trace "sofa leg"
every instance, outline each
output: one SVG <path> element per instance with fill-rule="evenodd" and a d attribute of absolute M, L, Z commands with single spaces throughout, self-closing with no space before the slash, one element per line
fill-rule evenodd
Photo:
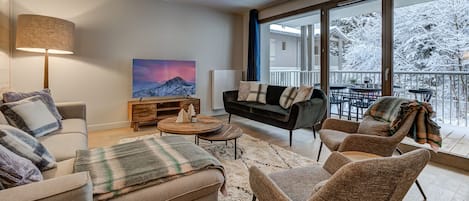
<path fill-rule="evenodd" d="M 231 120 L 231 114 L 230 112 L 228 119 L 228 124 L 230 124 Z"/>
<path fill-rule="evenodd" d="M 320 157 L 322 149 L 323 143 L 324 142 L 320 142 L 320 145 L 317 158 L 317 162 L 319 162 Z"/>
<path fill-rule="evenodd" d="M 256 197 L 253 193 L 252 201 L 256 201 Z"/>
<path fill-rule="evenodd" d="M 292 135 L 293 131 L 291 129 L 289 132 L 289 142 L 290 148 L 292 145 Z"/>

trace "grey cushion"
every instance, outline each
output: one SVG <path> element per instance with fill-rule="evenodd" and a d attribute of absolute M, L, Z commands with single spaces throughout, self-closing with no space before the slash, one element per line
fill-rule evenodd
<path fill-rule="evenodd" d="M 8 103 L 9 102 L 13 102 L 21 100 L 30 97 L 38 95 L 42 97 L 45 103 L 51 111 L 54 116 L 57 120 L 61 120 L 62 118 L 55 105 L 55 103 L 53 99 L 50 94 L 50 89 L 43 89 L 39 91 L 30 92 L 26 93 L 22 92 L 4 92 L 3 94 L 3 98 L 4 102 Z"/>
<path fill-rule="evenodd" d="M 289 115 L 289 110 L 287 110 L 283 109 L 280 105 L 275 105 L 265 104 L 250 102 L 242 102 L 232 101 L 228 103 L 234 108 L 247 112 L 256 114 L 256 115 L 265 117 L 269 119 L 275 119 L 284 122 L 288 121 Z"/>
<path fill-rule="evenodd" d="M 296 168 L 279 172 L 272 173 L 269 176 L 288 197 L 295 201 L 301 201 L 308 200 L 313 191 L 313 187 L 318 183 L 331 177 L 329 173 L 320 166 L 314 166 L 311 167 Z"/>
<path fill-rule="evenodd" d="M 351 134 L 349 134 L 344 132 L 328 129 L 322 129 L 319 131 L 320 135 L 321 141 L 329 148 L 333 151 L 339 150 L 338 149 L 340 145 L 347 136 Z"/>
<path fill-rule="evenodd" d="M 42 171 L 56 167 L 55 159 L 44 146 L 33 137 L 21 130 L 17 128 L 11 126 L 5 125 L 0 125 L 0 144 L 16 154 L 30 160 Z"/>
<path fill-rule="evenodd" d="M 360 124 L 358 128 L 358 133 L 374 135 L 383 136 L 389 136 L 390 134 L 390 123 L 376 120 L 372 117 L 370 116 L 366 116 Z"/>
<path fill-rule="evenodd" d="M 66 133 L 64 134 L 57 134 L 49 135 L 38 138 L 41 143 L 54 155 L 57 161 L 61 161 L 73 158 L 76 156 L 76 150 L 83 150 L 87 149 L 87 138 L 85 134 L 79 133 Z"/>
<path fill-rule="evenodd" d="M 31 183 L 34 182 L 41 181 L 43 178 L 40 171 L 31 161 L 16 154 L 12 152 L 3 146 L 0 145 L 0 182 L 5 188 L 9 188 Z"/>
<path fill-rule="evenodd" d="M 0 105 L 0 110 L 5 116 L 9 123 L 14 126 L 36 137 L 42 136 L 57 130 L 61 127 L 61 121 L 56 119 L 52 113 L 52 112 L 46 105 L 42 97 L 38 95 L 23 99 L 19 101 L 7 103 Z"/>

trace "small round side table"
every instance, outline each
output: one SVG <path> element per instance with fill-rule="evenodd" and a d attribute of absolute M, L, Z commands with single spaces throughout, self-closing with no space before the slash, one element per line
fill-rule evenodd
<path fill-rule="evenodd" d="M 234 151 L 235 161 L 237 158 L 237 139 L 243 135 L 243 133 L 242 129 L 235 125 L 229 124 L 224 124 L 222 128 L 214 132 L 205 134 L 201 134 L 197 135 L 197 138 L 200 139 L 206 140 L 211 142 L 214 141 L 225 141 L 226 143 L 230 140 L 234 140 L 234 147 L 235 153 Z M 196 139 L 197 143 L 200 141 Z"/>

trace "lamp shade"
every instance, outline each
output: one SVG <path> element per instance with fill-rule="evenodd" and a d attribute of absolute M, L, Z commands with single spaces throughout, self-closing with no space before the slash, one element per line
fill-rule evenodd
<path fill-rule="evenodd" d="M 52 54 L 73 54 L 74 48 L 74 32 L 75 26 L 72 22 L 57 18 L 45 16 L 24 14 L 25 15 L 19 15 L 17 20 L 16 39 L 16 49 L 26 51 L 44 53 L 47 51 Z"/>

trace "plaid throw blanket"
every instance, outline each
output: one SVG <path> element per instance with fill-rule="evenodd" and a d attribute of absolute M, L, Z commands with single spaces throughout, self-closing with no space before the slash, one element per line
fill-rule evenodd
<path fill-rule="evenodd" d="M 121 144 L 116 145 L 109 147 L 77 151 L 77 157 L 75 161 L 75 172 L 89 171 L 92 179 L 94 198 L 100 200 L 106 200 L 117 196 L 123 194 L 150 186 L 160 184 L 183 176 L 192 174 L 210 168 L 220 169 L 224 174 L 224 168 L 217 159 L 201 148 L 179 136 L 166 136 L 159 138 L 152 138 Z M 220 190 L 225 194 L 225 184 Z"/>
<path fill-rule="evenodd" d="M 440 136 L 439 128 L 438 124 L 431 119 L 434 114 L 431 104 L 426 102 L 420 102 L 416 100 L 412 100 L 390 96 L 388 97 L 383 97 L 379 99 L 366 111 L 365 115 L 371 115 L 374 119 L 382 121 L 390 122 L 390 129 L 391 133 L 395 133 L 399 128 L 402 122 L 404 122 L 411 113 L 418 112 L 414 120 L 414 124 L 408 134 L 408 136 L 414 139 L 417 143 L 421 144 L 428 143 L 434 151 L 438 151 L 442 144 L 442 140 Z"/>

